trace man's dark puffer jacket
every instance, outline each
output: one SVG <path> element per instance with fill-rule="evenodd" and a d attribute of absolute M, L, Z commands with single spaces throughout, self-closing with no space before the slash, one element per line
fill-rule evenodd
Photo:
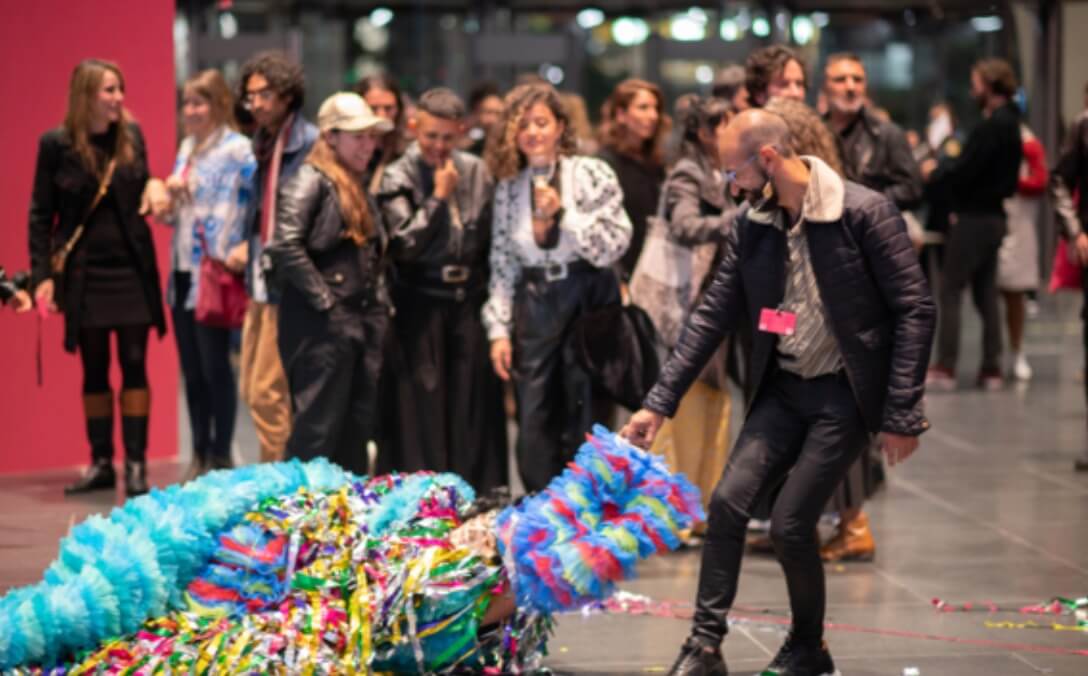
<path fill-rule="evenodd" d="M 934 303 L 899 211 L 885 196 L 847 181 L 839 217 L 825 221 L 806 220 L 805 226 L 812 262 L 820 293 L 844 360 L 846 373 L 866 424 L 871 432 L 884 431 L 904 435 L 918 435 L 928 428 L 921 405 L 936 316 Z M 682 397 L 726 333 L 742 329 L 737 319 L 745 315 L 756 319 L 763 308 L 777 308 L 783 299 L 785 285 L 786 237 L 778 228 L 751 220 L 752 212 L 745 211 L 724 243 L 722 260 L 700 306 L 692 314 L 658 381 L 644 401 L 644 408 L 672 417 Z M 749 367 L 753 380 L 748 404 L 755 400 L 776 354 L 777 335 L 755 330 Z"/>

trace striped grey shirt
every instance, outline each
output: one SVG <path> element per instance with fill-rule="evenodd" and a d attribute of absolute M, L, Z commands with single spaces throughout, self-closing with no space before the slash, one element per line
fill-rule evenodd
<path fill-rule="evenodd" d="M 778 343 L 778 363 L 782 369 L 807 379 L 835 373 L 843 368 L 844 362 L 825 307 L 820 295 L 810 257 L 809 247 L 805 233 L 806 224 L 803 218 L 786 232 L 789 256 L 786 266 L 785 292 L 781 309 L 796 314 L 796 323 L 793 335 L 780 335 Z M 780 212 L 775 220 L 775 227 L 783 229 L 785 220 L 784 212 Z"/>

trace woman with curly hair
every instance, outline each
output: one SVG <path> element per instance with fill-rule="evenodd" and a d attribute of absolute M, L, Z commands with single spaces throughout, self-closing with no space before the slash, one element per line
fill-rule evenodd
<path fill-rule="evenodd" d="M 641 252 L 647 226 L 647 218 L 655 213 L 665 175 L 664 148 L 671 126 L 671 120 L 665 112 L 664 97 L 659 87 L 647 81 L 631 78 L 618 84 L 602 107 L 602 125 L 600 131 L 601 150 L 597 156 L 608 163 L 617 176 L 623 193 L 624 208 L 633 226 L 632 243 L 618 265 L 625 282 L 629 280 Z"/>
<path fill-rule="evenodd" d="M 573 448 L 590 426 L 594 414 L 593 389 L 587 374 L 574 360 L 571 351 L 563 349 L 575 319 L 588 310 L 619 301 L 619 287 L 611 266 L 624 254 L 630 242 L 632 227 L 623 206 L 621 189 L 613 171 L 602 160 L 574 155 L 575 141 L 569 117 L 558 93 L 551 85 L 535 83 L 518 86 L 506 96 L 504 116 L 484 155 L 497 184 L 494 198 L 489 293 L 482 315 L 491 345 L 490 354 L 495 371 L 503 381 L 513 380 L 517 403 L 517 460 L 522 479 L 528 491 L 542 490 L 570 459 L 564 449 Z"/>

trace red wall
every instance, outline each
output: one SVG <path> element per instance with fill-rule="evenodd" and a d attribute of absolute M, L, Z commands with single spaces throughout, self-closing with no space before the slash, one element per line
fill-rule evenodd
<path fill-rule="evenodd" d="M 97 57 L 117 62 L 126 78 L 126 105 L 142 126 L 147 142 L 152 174 L 164 176 L 171 166 L 176 138 L 173 51 L 174 3 L 168 0 L 35 0 L 34 2 L 0 2 L 0 60 L 5 97 L 0 109 L 0 148 L 4 148 L 0 168 L 0 263 L 11 273 L 28 267 L 27 216 L 38 137 L 42 132 L 59 124 L 65 111 L 67 83 L 72 69 L 82 58 Z M 0 474 L 87 464 L 89 455 L 82 419 L 81 374 L 78 357 L 62 351 L 62 317 L 52 316 L 42 324 L 44 387 L 37 387 L 35 366 L 36 320 L 33 314 L 15 315 L 8 307 L 0 310 Z M 152 392 L 150 453 L 153 458 L 177 454 L 177 413 L 178 367 L 172 336 L 151 339 L 148 369 Z M 153 225 L 160 269 L 164 277 L 168 269 L 169 233 L 161 226 Z M 119 374 L 114 366 L 114 388 L 119 390 Z"/>

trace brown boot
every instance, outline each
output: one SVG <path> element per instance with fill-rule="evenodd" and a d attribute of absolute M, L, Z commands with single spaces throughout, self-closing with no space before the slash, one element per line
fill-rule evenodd
<path fill-rule="evenodd" d="M 824 561 L 831 562 L 843 560 L 864 561 L 872 561 L 875 555 L 875 542 L 870 529 L 868 519 L 864 512 L 860 512 L 852 521 L 840 525 L 839 532 L 821 548 L 821 557 Z"/>

